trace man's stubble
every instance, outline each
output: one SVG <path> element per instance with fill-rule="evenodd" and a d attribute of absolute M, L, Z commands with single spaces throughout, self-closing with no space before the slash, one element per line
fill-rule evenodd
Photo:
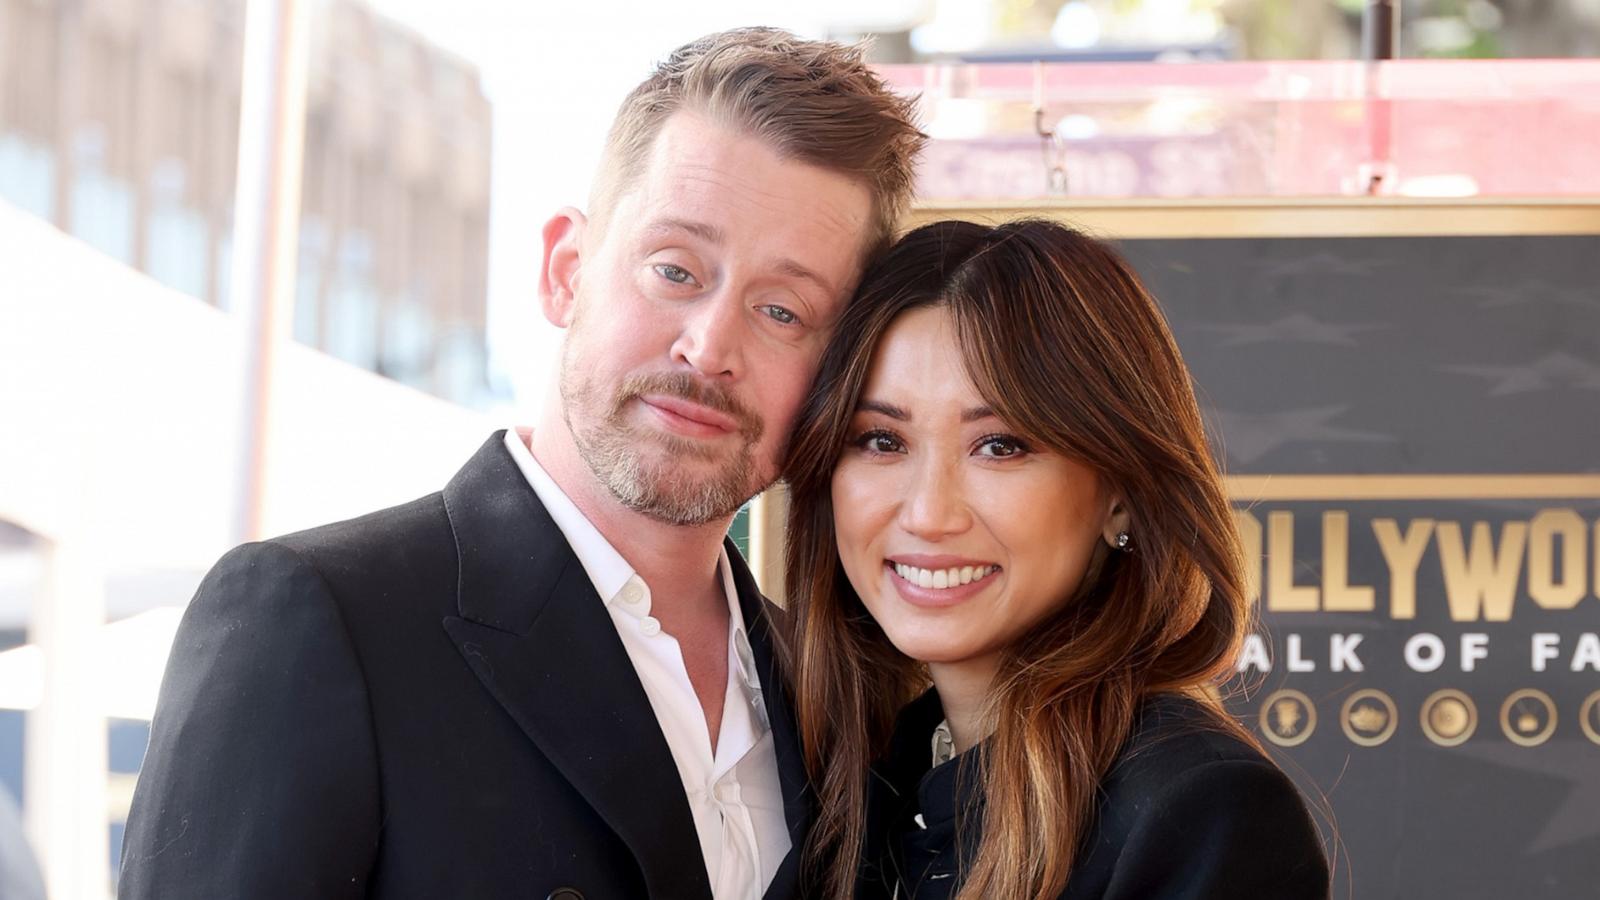
<path fill-rule="evenodd" d="M 623 506 L 669 525 L 698 526 L 730 517 L 747 501 L 767 485 L 755 461 L 755 450 L 765 429 L 762 420 L 722 388 L 683 372 L 629 375 L 610 397 L 603 397 L 604 388 L 592 380 L 574 351 L 581 342 L 582 313 L 571 323 L 567 340 L 563 342 L 560 378 L 563 417 L 581 458 L 600 482 Z M 725 413 L 739 422 L 739 447 L 732 452 L 694 440 L 633 427 L 626 419 L 627 404 L 644 394 L 661 394 L 685 399 Z M 714 461 L 721 455 L 729 458 L 706 475 L 693 474 L 699 461 Z"/>

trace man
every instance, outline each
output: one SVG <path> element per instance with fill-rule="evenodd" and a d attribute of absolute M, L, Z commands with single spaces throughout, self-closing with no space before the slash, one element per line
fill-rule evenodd
<path fill-rule="evenodd" d="M 566 329 L 558 383 L 533 431 L 497 433 L 440 493 L 381 513 L 232 550 L 203 581 L 175 642 L 125 840 L 120 898 L 739 898 L 796 896 L 797 862 L 809 820 L 804 773 L 759 594 L 724 534 L 738 506 L 776 477 L 780 453 L 829 333 L 870 254 L 882 246 L 910 191 L 912 158 L 921 142 L 904 101 L 889 94 L 849 49 L 755 28 L 713 35 L 678 50 L 626 100 L 611 131 L 588 216 L 567 208 L 546 224 L 540 296 L 546 317 Z"/>

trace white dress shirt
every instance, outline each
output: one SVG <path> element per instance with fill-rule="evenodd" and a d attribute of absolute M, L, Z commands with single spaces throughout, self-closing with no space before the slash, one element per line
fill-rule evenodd
<path fill-rule="evenodd" d="M 703 710 L 687 674 L 679 644 L 651 614 L 652 590 L 538 463 L 515 429 L 507 429 L 505 443 L 512 457 L 579 559 L 607 610 L 643 686 L 676 765 L 691 810 L 715 900 L 759 900 L 791 846 L 785 818 L 775 752 L 763 698 L 761 683 L 745 629 L 729 562 L 725 550 L 718 561 L 729 609 L 728 672 L 723 714 L 714 755 Z"/>

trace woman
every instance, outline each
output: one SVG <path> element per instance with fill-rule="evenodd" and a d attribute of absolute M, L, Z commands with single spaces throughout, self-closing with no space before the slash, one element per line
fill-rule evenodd
<path fill-rule="evenodd" d="M 1185 367 L 1160 311 L 1127 264 L 1108 246 L 1049 222 L 1025 221 L 993 227 L 946 221 L 912 231 L 868 272 L 828 351 L 791 447 L 787 579 L 793 612 L 790 641 L 797 713 L 821 807 L 807 852 L 816 895 L 832 898 L 1323 898 L 1329 893 L 1328 871 L 1318 837 L 1295 787 L 1221 709 L 1214 687 L 1229 674 L 1249 619 L 1240 546 Z"/>

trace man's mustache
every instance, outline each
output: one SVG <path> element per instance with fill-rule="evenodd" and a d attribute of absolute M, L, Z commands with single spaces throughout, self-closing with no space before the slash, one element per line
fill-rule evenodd
<path fill-rule="evenodd" d="M 633 375 L 625 379 L 617 395 L 612 412 L 618 415 L 626 403 L 647 394 L 667 395 L 686 400 L 728 415 L 737 421 L 741 435 L 752 444 L 759 440 L 764 432 L 764 424 L 761 418 L 741 403 L 723 387 L 697 379 L 686 373 L 658 373 L 645 375 Z"/>

